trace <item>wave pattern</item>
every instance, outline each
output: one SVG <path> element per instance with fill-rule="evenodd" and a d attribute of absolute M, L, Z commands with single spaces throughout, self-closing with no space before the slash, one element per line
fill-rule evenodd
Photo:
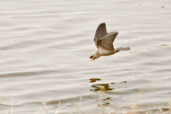
<path fill-rule="evenodd" d="M 124 1 L 124 0 L 93 1 L 89 0 L 85 1 L 73 0 L 26 0 L 24 1 L 18 0 L 8 1 L 0 1 L 0 14 L 1 18 L 0 25 L 0 66 L 0 110 L 0 114 L 8 114 L 12 108 L 13 113 L 22 114 L 35 114 L 43 112 L 42 106 L 42 102 L 46 102 L 49 114 L 54 113 L 60 101 L 62 104 L 61 111 L 64 113 L 74 112 L 75 108 L 79 106 L 82 112 L 89 113 L 97 113 L 100 107 L 104 108 L 109 107 L 116 111 L 117 113 L 121 113 L 121 110 L 129 108 L 132 103 L 139 103 L 141 112 L 152 112 L 156 110 L 160 107 L 164 109 L 168 108 L 168 103 L 170 100 L 171 85 L 170 87 L 171 64 L 170 53 L 171 47 L 170 38 L 171 36 L 170 23 L 171 2 L 167 0 L 163 1 L 155 1 L 151 0 L 143 2 L 139 0 Z M 111 56 L 101 58 L 95 61 L 90 61 L 88 57 L 95 49 L 93 39 L 96 28 L 100 22 L 106 22 L 108 31 L 119 31 L 119 35 L 115 41 L 115 46 L 129 46 L 132 50 L 125 52 L 121 52 Z"/>

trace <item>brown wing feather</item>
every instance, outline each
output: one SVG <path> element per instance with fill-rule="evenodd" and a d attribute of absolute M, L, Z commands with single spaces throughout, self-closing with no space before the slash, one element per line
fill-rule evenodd
<path fill-rule="evenodd" d="M 94 38 L 94 40 L 96 47 L 99 47 L 100 43 L 101 43 L 101 39 L 99 38 L 102 38 L 107 34 L 106 25 L 105 23 L 102 23 L 97 27 L 96 32 Z"/>
<path fill-rule="evenodd" d="M 114 48 L 113 43 L 115 39 L 118 34 L 118 32 L 111 32 L 109 33 L 102 38 L 101 41 L 100 45 L 105 48 L 111 50 L 115 49 Z"/>
<path fill-rule="evenodd" d="M 97 28 L 94 39 L 98 39 L 103 37 L 107 34 L 106 25 L 105 23 L 101 23 Z"/>

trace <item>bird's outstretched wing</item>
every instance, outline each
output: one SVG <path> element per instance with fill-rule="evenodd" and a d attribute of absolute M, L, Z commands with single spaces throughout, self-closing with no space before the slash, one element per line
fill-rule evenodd
<path fill-rule="evenodd" d="M 109 50 L 113 50 L 114 48 L 113 43 L 115 39 L 118 34 L 118 32 L 111 32 L 109 33 L 102 38 L 99 39 L 101 39 L 100 42 L 99 46 L 101 46 Z"/>
<path fill-rule="evenodd" d="M 101 38 L 102 38 L 107 34 L 106 25 L 105 23 L 101 23 L 97 28 L 94 38 L 94 41 L 97 48 L 99 46 L 101 42 Z"/>

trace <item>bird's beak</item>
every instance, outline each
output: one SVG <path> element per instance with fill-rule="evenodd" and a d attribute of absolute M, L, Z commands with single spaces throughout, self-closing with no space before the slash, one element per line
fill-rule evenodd
<path fill-rule="evenodd" d="M 91 61 L 93 61 L 95 60 L 90 58 Z"/>

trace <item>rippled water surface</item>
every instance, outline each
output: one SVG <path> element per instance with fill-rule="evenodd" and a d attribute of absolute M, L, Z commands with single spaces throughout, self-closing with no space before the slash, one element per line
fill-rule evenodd
<path fill-rule="evenodd" d="M 104 113 L 108 110 L 116 112 L 118 114 L 127 109 L 134 103 L 139 105 L 138 110 L 142 112 L 153 112 L 160 108 L 167 111 L 169 102 L 171 102 L 171 0 L 107 0 L 46 0 L 1 0 L 0 3 L 0 114 L 45 114 L 46 109 L 49 114 L 55 114 L 55 111 L 59 109 L 62 114 L 75 114 L 80 111 L 85 114 L 89 114 Z M 95 50 L 93 39 L 96 29 L 100 22 L 106 22 L 108 31 L 118 31 L 119 35 L 115 41 L 115 47 L 124 46 L 129 46 L 131 50 L 118 53 L 114 55 L 100 58 L 94 61 L 90 61 L 89 57 Z M 46 107 L 41 105 L 46 101 Z"/>

